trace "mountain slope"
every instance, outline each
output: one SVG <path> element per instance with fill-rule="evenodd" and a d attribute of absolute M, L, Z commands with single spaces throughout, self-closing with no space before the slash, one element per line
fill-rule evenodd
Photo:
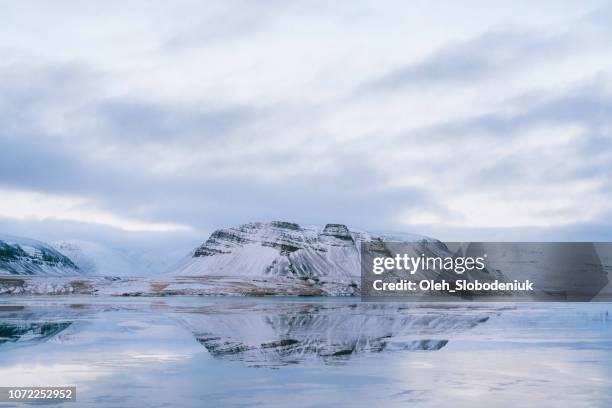
<path fill-rule="evenodd" d="M 204 244 L 194 250 L 192 255 L 170 272 L 170 276 L 234 276 L 251 277 L 260 276 L 312 278 L 323 277 L 342 280 L 359 278 L 360 272 L 360 243 L 377 239 L 390 238 L 359 231 L 352 231 L 343 224 L 327 224 L 324 228 L 312 227 L 302 227 L 295 223 L 274 221 L 249 223 L 233 228 L 226 228 L 215 231 Z M 415 241 L 429 238 L 413 235 L 402 239 Z"/>
<path fill-rule="evenodd" d="M 142 276 L 146 274 L 143 265 L 134 257 L 120 250 L 108 247 L 94 242 L 75 240 L 60 241 L 55 242 L 51 245 L 57 250 L 72 260 L 86 276 Z"/>
<path fill-rule="evenodd" d="M 48 276 L 76 276 L 81 275 L 79 268 L 67 257 L 45 243 L 30 239 L 5 235 L 0 235 L 0 275 L 25 275 Z"/>
<path fill-rule="evenodd" d="M 88 276 L 102 276 L 125 277 L 132 276 L 145 277 L 166 270 L 178 260 L 186 249 L 171 247 L 162 249 L 130 250 L 120 246 L 111 246 L 104 243 L 72 239 L 53 242 L 52 246 L 75 263 L 82 273 Z"/>

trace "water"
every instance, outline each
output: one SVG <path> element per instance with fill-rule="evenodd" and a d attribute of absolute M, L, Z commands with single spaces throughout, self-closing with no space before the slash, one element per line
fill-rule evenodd
<path fill-rule="evenodd" d="M 363 304 L 353 299 L 167 297 L 163 298 L 7 297 L 0 299 L 0 378 L 2 386 L 48 386 L 77 385 L 77 402 L 69 406 L 102 407 L 225 407 L 240 406 L 305 407 L 349 406 L 353 407 L 392 406 L 612 406 L 612 303 L 575 304 Z"/>

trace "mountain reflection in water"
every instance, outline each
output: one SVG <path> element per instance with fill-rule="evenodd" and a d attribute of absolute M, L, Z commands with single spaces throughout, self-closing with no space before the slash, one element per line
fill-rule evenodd
<path fill-rule="evenodd" d="M 124 304 L 109 308 L 106 304 L 94 305 L 56 304 L 43 307 L 0 307 L 0 343 L 11 343 L 22 346 L 31 345 L 51 340 L 77 321 L 87 321 L 99 315 L 114 311 L 135 311 L 156 316 L 166 316 L 192 333 L 195 339 L 215 358 L 242 361 L 251 366 L 280 366 L 297 363 L 316 357 L 326 363 L 342 363 L 356 354 L 398 351 L 434 351 L 445 347 L 452 336 L 486 321 L 497 312 L 489 309 L 481 311 L 445 305 L 436 306 L 358 303 L 244 302 L 225 302 L 200 306 L 174 306 L 164 302 L 156 301 L 145 305 Z M 69 332 L 54 341 L 66 341 L 79 336 L 79 328 L 84 326 L 77 323 Z"/>
<path fill-rule="evenodd" d="M 254 406 L 277 407 L 379 406 L 404 407 L 408 405 L 473 407 L 478 406 L 612 406 L 612 303 L 451 304 L 359 303 L 353 298 L 215 298 L 189 297 L 139 298 L 73 297 L 0 297 L 0 376 L 4 386 L 77 386 L 77 407 L 233 407 Z"/>
<path fill-rule="evenodd" d="M 476 312 L 454 307 L 409 307 L 392 304 L 369 304 L 365 303 L 343 304 L 263 303 L 240 303 L 233 305 L 216 305 L 198 308 L 186 308 L 175 317 L 195 335 L 196 339 L 215 357 L 243 361 L 250 365 L 276 365 L 295 364 L 310 358 L 320 358 L 327 363 L 341 362 L 356 354 L 389 351 L 435 351 L 445 346 L 453 335 L 487 321 L 491 311 Z"/>

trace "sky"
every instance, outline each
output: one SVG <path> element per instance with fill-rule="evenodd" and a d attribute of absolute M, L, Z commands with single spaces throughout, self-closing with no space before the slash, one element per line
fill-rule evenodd
<path fill-rule="evenodd" d="M 342 223 L 361 229 L 420 233 L 448 240 L 612 240 L 612 6 L 601 1 L 333 1 L 52 1 L 3 1 L 0 17 L 0 231 L 42 239 L 79 238 L 128 242 L 176 242 L 186 246 L 203 241 L 212 230 L 252 221 L 285 220 L 307 225 Z"/>

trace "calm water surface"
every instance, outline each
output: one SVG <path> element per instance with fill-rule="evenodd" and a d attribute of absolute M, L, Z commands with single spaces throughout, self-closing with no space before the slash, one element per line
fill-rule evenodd
<path fill-rule="evenodd" d="M 73 407 L 199 407 L 266 406 L 279 407 L 466 406 L 612 406 L 612 303 L 574 304 L 365 304 L 355 299 L 277 298 L 271 299 L 178 297 L 172 298 L 0 297 L 0 379 L 3 386 L 77 385 L 77 402 L 66 405 Z"/>

